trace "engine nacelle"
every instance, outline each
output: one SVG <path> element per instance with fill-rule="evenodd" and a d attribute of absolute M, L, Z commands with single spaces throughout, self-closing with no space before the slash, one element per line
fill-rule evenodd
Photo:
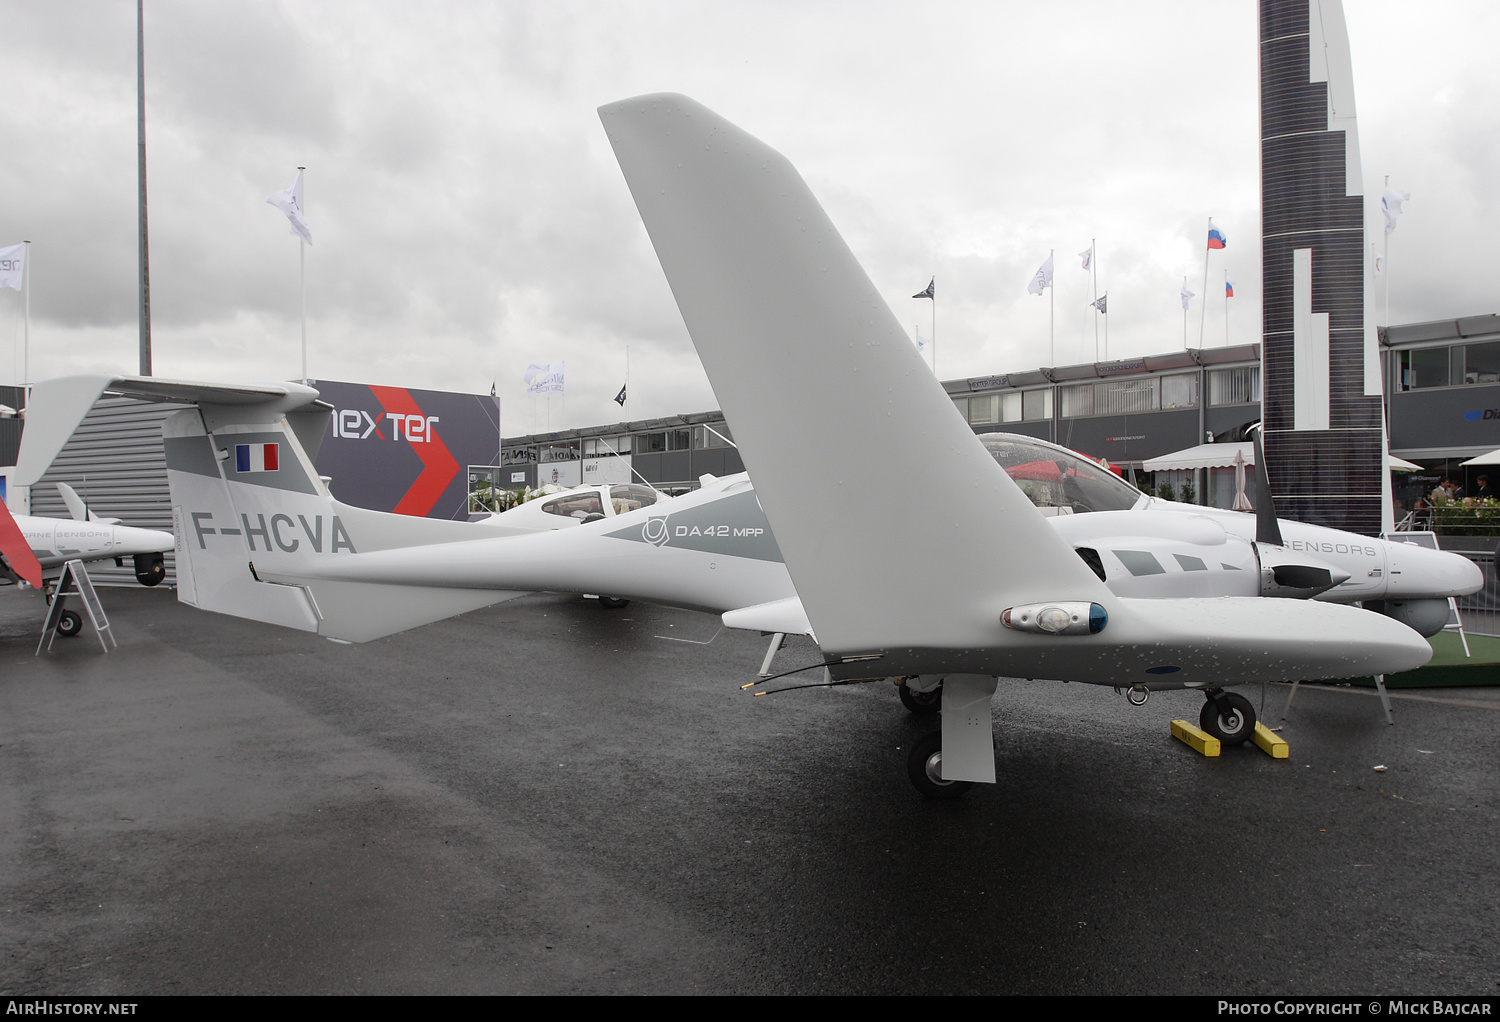
<path fill-rule="evenodd" d="M 1424 637 L 1430 637 L 1442 631 L 1449 619 L 1450 607 L 1448 599 L 1421 599 L 1404 601 L 1366 601 L 1363 605 L 1365 609 L 1384 614 L 1410 627 Z"/>
<path fill-rule="evenodd" d="M 1349 573 L 1307 553 L 1268 544 L 1256 542 L 1254 546 L 1261 569 L 1260 596 L 1304 599 L 1313 597 L 1351 578 Z"/>

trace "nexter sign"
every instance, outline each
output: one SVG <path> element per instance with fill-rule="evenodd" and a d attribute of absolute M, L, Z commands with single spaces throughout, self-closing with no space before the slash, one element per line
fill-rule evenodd
<path fill-rule="evenodd" d="M 319 474 L 330 477 L 329 487 L 341 502 L 382 511 L 459 520 L 467 517 L 467 465 L 495 465 L 498 443 L 498 427 L 494 400 L 487 396 L 324 381 L 314 382 L 323 400 L 335 408 L 329 430 L 314 460 Z"/>

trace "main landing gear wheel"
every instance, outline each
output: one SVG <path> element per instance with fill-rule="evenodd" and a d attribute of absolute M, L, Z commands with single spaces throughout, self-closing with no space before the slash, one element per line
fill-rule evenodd
<path fill-rule="evenodd" d="M 941 757 L 942 731 L 934 731 L 920 739 L 912 749 L 908 758 L 908 772 L 910 780 L 917 790 L 927 797 L 935 799 L 951 799 L 961 796 L 972 786 L 972 782 L 944 780 L 941 775 Z"/>
<path fill-rule="evenodd" d="M 57 634 L 66 637 L 74 637 L 81 633 L 82 621 L 80 614 L 70 610 L 64 610 L 60 617 L 56 629 Z"/>
<path fill-rule="evenodd" d="M 935 688 L 928 692 L 916 692 L 903 682 L 898 689 L 901 702 L 914 715 L 930 715 L 938 713 L 941 707 L 942 689 L 942 682 Z"/>
<path fill-rule="evenodd" d="M 1254 731 L 1256 720 L 1254 708 L 1248 699 L 1236 693 L 1221 693 L 1216 696 L 1208 696 L 1200 714 L 1200 728 L 1226 745 L 1238 745 L 1248 741 Z"/>
<path fill-rule="evenodd" d="M 606 609 L 620 609 L 629 605 L 630 600 L 601 595 L 599 598 L 600 606 Z"/>

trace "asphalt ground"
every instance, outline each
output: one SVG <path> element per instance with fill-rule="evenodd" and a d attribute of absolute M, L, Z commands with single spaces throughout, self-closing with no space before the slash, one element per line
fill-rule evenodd
<path fill-rule="evenodd" d="M 1004 681 L 994 701 L 999 781 L 952 803 L 924 801 L 905 778 L 905 750 L 934 724 L 908 716 L 888 683 L 751 698 L 737 688 L 759 668 L 764 639 L 733 632 L 704 647 L 655 637 L 710 638 L 713 619 L 636 604 L 616 612 L 576 598 L 539 595 L 368 644 L 351 646 L 180 607 L 166 591 L 104 591 L 119 649 L 103 656 L 91 630 L 34 658 L 40 598 L 12 594 L 0 609 L 0 994 L 573 993 L 1500 994 L 1500 796 L 1496 693 L 1473 689 L 1397 694 L 1395 727 L 1386 726 L 1374 694 L 1302 687 L 1283 730 L 1292 758 L 1278 762 L 1247 746 L 1206 761 L 1168 735 L 1171 717 L 1197 719 L 1201 695 L 1161 692 L 1136 709 L 1105 687 Z M 811 645 L 794 641 L 777 658 L 782 670 L 814 660 Z M 1269 687 L 1264 720 L 1277 725 L 1288 689 Z"/>

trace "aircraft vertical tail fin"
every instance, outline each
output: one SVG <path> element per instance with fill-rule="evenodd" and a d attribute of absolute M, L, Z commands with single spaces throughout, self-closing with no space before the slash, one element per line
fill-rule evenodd
<path fill-rule="evenodd" d="M 512 591 L 398 585 L 376 581 L 347 582 L 308 578 L 321 558 L 352 558 L 364 552 L 466 541 L 495 535 L 476 533 L 468 523 L 380 513 L 339 503 L 319 477 L 303 440 L 322 436 L 330 411 L 313 388 L 293 383 L 223 385 L 145 377 L 77 377 L 40 384 L 34 391 L 27 429 L 39 424 L 37 452 L 61 446 L 101 393 L 191 404 L 163 422 L 163 439 L 175 534 L 179 600 L 197 607 L 353 641 L 366 641 L 522 595 Z"/>

